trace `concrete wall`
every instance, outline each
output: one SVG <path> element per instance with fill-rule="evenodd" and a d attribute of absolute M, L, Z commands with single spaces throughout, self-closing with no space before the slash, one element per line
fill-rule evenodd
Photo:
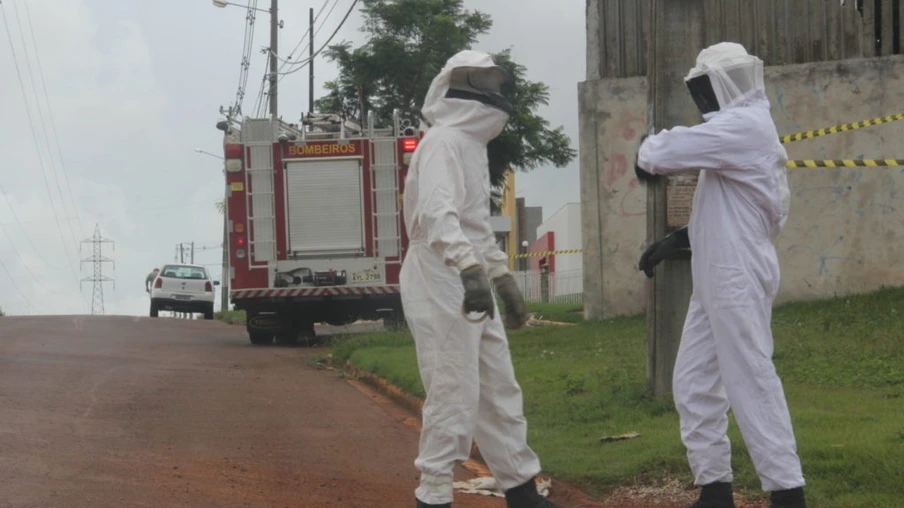
<path fill-rule="evenodd" d="M 886 168 L 789 169 L 789 178 L 792 194 L 791 216 L 777 244 L 783 272 L 778 302 L 871 291 L 883 285 L 904 285 L 904 254 L 895 254 L 904 237 L 904 226 L 899 191 L 904 195 L 904 169 Z M 580 84 L 580 146 L 584 264 L 585 312 L 590 319 L 644 311 L 646 278 L 636 270 L 636 262 L 645 245 L 646 192 L 634 176 L 633 167 L 639 136 L 644 128 L 647 96 L 645 77 L 593 80 Z M 782 135 L 904 112 L 904 56 L 887 57 L 766 68 L 767 91 L 772 104 L 772 115 Z M 791 159 L 904 158 L 904 120 L 785 145 Z"/>

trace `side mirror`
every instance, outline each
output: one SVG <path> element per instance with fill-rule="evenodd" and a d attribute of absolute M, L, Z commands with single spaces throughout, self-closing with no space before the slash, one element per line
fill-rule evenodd
<path fill-rule="evenodd" d="M 212 283 L 216 286 L 219 286 L 220 285 L 220 281 L 215 281 Z"/>

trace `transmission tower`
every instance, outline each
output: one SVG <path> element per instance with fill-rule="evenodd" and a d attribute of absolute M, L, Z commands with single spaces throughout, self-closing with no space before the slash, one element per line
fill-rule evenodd
<path fill-rule="evenodd" d="M 93 237 L 82 241 L 80 244 L 91 243 L 93 255 L 90 258 L 82 259 L 82 264 L 88 262 L 93 263 L 93 276 L 81 280 L 82 284 L 89 282 L 93 282 L 93 293 L 91 315 L 98 314 L 103 316 L 104 312 L 103 285 L 104 282 L 113 282 L 115 291 L 115 280 L 111 278 L 103 276 L 103 263 L 114 263 L 114 269 L 115 265 L 113 260 L 102 255 L 102 244 L 107 243 L 113 244 L 112 240 L 102 237 L 100 233 L 99 226 L 97 223 Z"/>

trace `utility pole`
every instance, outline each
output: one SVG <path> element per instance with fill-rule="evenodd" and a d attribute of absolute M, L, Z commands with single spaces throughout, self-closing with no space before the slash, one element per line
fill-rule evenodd
<path fill-rule="evenodd" d="M 99 230 L 97 223 L 94 234 L 91 238 L 83 240 L 81 244 L 92 243 L 92 255 L 90 258 L 82 259 L 82 264 L 89 262 L 93 264 L 93 273 L 92 277 L 82 278 L 81 283 L 89 282 L 93 282 L 93 293 L 91 315 L 104 315 L 103 282 L 113 282 L 115 291 L 115 279 L 103 276 L 103 263 L 115 263 L 112 259 L 102 256 L 102 244 L 107 243 L 113 244 L 112 240 L 102 237 Z"/>
<path fill-rule="evenodd" d="M 650 4 L 650 39 L 647 50 L 648 112 L 647 123 L 648 129 L 658 131 L 678 125 L 692 125 L 700 122 L 700 114 L 688 93 L 683 77 L 694 64 L 697 54 L 704 46 L 705 0 L 648 0 Z M 689 302 L 693 288 L 689 255 L 685 259 L 665 260 L 657 267 L 655 277 L 649 281 L 647 296 L 647 338 L 648 346 L 647 375 L 655 394 L 665 395 L 671 392 L 672 375 Z M 688 223 L 690 210 L 690 197 L 696 185 L 696 176 L 673 175 L 647 188 L 647 245 Z"/>
<path fill-rule="evenodd" d="M 191 264 L 194 264 L 194 242 L 191 242 Z"/>
<path fill-rule="evenodd" d="M 309 114 L 313 114 L 314 108 L 314 9 L 310 7 L 309 12 L 310 27 L 309 32 L 309 110 Z"/>
<path fill-rule="evenodd" d="M 270 11 L 271 19 L 270 50 L 270 79 L 269 102 L 271 119 L 277 119 L 277 73 L 278 37 L 279 24 L 278 19 L 278 0 L 271 0 L 271 7 Z"/>

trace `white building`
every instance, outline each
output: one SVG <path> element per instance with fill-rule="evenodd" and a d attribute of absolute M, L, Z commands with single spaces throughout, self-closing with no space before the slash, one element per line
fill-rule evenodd
<path fill-rule="evenodd" d="M 582 249 L 581 208 L 581 203 L 567 203 L 537 228 L 537 238 L 541 238 L 548 233 L 553 232 L 554 246 L 556 251 L 563 250 Z M 570 254 L 556 255 L 554 272 L 571 272 L 582 269 L 582 254 Z"/>

